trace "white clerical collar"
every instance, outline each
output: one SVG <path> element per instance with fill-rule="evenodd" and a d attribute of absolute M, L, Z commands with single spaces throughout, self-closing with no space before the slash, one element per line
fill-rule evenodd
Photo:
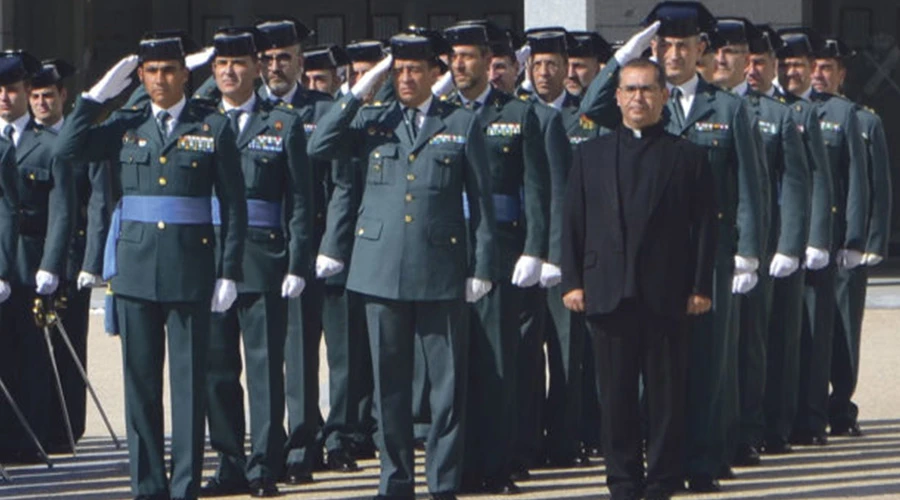
<path fill-rule="evenodd" d="M 732 92 L 736 95 L 740 96 L 744 96 L 747 92 L 748 88 L 748 82 L 745 80 L 739 84 L 732 89 Z"/>
<path fill-rule="evenodd" d="M 555 99 L 551 102 L 543 101 L 539 96 L 538 99 L 544 104 L 553 108 L 557 110 L 562 110 L 563 104 L 565 100 L 566 94 L 567 93 L 564 89 L 563 92 Z"/>
<path fill-rule="evenodd" d="M 268 86 L 265 87 L 268 95 L 268 99 L 272 101 L 276 101 L 280 100 L 286 103 L 292 103 L 295 96 L 299 88 L 299 84 L 295 82 L 293 86 L 287 93 L 282 96 L 275 95 L 272 91 Z"/>
<path fill-rule="evenodd" d="M 240 109 L 244 112 L 249 114 L 253 112 L 256 100 L 256 96 L 255 93 L 251 93 L 250 98 L 240 105 L 236 106 L 229 104 L 224 98 L 222 101 L 222 107 L 226 113 L 234 109 Z"/>
<path fill-rule="evenodd" d="M 474 101 L 478 103 L 482 107 L 483 107 L 491 90 L 491 84 L 487 84 L 483 92 L 473 100 L 467 99 L 461 92 L 459 95 L 462 102 L 465 106 L 469 106 L 470 102 Z"/>
<path fill-rule="evenodd" d="M 180 100 L 175 104 L 167 109 L 165 109 L 151 102 L 151 108 L 153 116 L 157 117 L 161 111 L 166 110 L 173 121 L 177 121 L 181 114 L 186 104 L 186 99 L 183 95 Z"/>

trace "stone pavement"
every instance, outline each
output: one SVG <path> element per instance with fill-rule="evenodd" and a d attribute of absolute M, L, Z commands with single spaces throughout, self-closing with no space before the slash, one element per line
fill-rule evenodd
<path fill-rule="evenodd" d="M 866 434 L 863 438 L 836 438 L 825 448 L 798 448 L 794 454 L 780 457 L 764 456 L 762 466 L 737 469 L 738 479 L 723 482 L 724 492 L 714 495 L 691 495 L 699 499 L 834 499 L 843 498 L 900 499 L 900 391 L 896 388 L 900 380 L 900 327 L 900 261 L 894 261 L 878 271 L 871 279 L 864 327 L 860 383 L 856 399 L 861 409 L 861 424 Z M 126 449 L 116 450 L 96 410 L 89 401 L 86 435 L 78 447 L 78 456 L 53 456 L 54 466 L 16 466 L 6 468 L 13 482 L 0 484 L 0 499 L 44 499 L 49 498 L 89 500 L 130 498 Z M 119 340 L 102 334 L 102 316 L 93 315 L 89 347 L 89 374 L 117 433 L 124 441 L 123 402 Z M 594 468 L 536 471 L 533 480 L 520 483 L 523 493 L 516 499 L 608 499 L 604 483 L 602 460 Z M 377 488 L 378 465 L 375 460 L 361 461 L 362 471 L 354 474 L 317 473 L 313 485 L 281 488 L 287 499 L 369 499 Z M 419 498 L 428 498 L 422 471 L 424 456 L 420 453 L 417 461 L 420 474 L 418 488 Z M 327 372 L 320 373 L 323 412 L 327 410 Z M 212 473 L 216 459 L 210 452 L 207 456 L 206 474 Z"/>

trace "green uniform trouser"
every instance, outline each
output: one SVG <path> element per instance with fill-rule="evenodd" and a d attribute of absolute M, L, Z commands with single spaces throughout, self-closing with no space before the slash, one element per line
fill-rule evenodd
<path fill-rule="evenodd" d="M 582 373 L 582 364 L 586 326 L 583 315 L 571 312 L 563 304 L 559 286 L 547 289 L 547 304 L 551 321 L 547 322 L 546 335 L 548 362 L 550 377 L 546 405 L 544 410 L 546 434 L 544 446 L 547 456 L 551 461 L 567 462 L 577 457 L 579 450 L 579 423 L 581 419 Z"/>
<path fill-rule="evenodd" d="M 234 304 L 227 312 L 213 314 L 209 345 L 207 382 L 208 414 L 209 431 L 212 448 L 218 452 L 220 460 L 216 476 L 224 485 L 262 479 L 277 479 L 281 472 L 285 436 L 283 427 L 284 397 L 283 351 L 287 317 L 287 302 L 276 290 L 264 293 L 241 293 Z M 251 448 L 249 459 L 245 457 L 244 448 L 245 425 L 244 396 L 240 383 L 241 363 L 240 343 L 243 338 L 247 386 L 249 397 Z"/>
<path fill-rule="evenodd" d="M 5 363 L 2 373 L 4 381 L 27 421 L 43 445 L 47 444 L 47 437 L 51 424 L 49 408 L 58 397 L 43 329 L 36 327 L 32 310 L 36 296 L 34 286 L 13 285 L 11 297 L 2 305 L 4 322 L 0 327 L 0 335 L 3 339 Z M 5 399 L 0 396 L 6 417 L 6 428 L 0 430 L 0 450 L 36 452 L 34 444 L 6 403 Z"/>
<path fill-rule="evenodd" d="M 524 290 L 523 304 L 520 313 L 520 339 L 517 358 L 517 377 L 516 397 L 517 418 L 514 448 L 515 461 L 527 467 L 535 466 L 539 457 L 543 443 L 543 415 L 545 400 L 545 360 L 543 348 L 547 316 L 547 293 L 545 289 L 536 286 Z"/>
<path fill-rule="evenodd" d="M 496 478 L 506 478 L 509 474 L 509 467 L 512 459 L 517 409 L 516 398 L 517 353 L 519 341 L 519 313 L 522 306 L 523 290 L 506 280 L 500 280 L 484 298 L 471 305 L 471 326 L 469 338 L 468 389 L 467 397 L 468 421 L 464 467 L 466 476 Z"/>
<path fill-rule="evenodd" d="M 208 342 L 210 330 L 210 299 L 187 303 L 161 303 L 117 295 L 117 312 L 121 335 L 124 371 L 126 418 L 132 491 L 134 495 L 162 496 L 166 498 L 197 498 L 200 486 L 204 447 L 205 388 Z M 163 366 L 167 341 L 168 346 L 172 425 L 171 448 L 171 487 L 167 475 L 163 422 Z"/>
<path fill-rule="evenodd" d="M 60 334 L 55 331 L 57 327 L 52 327 L 54 351 L 66 400 L 67 411 L 76 441 L 83 436 L 85 429 L 86 407 L 86 386 L 69 350 Z M 77 290 L 75 283 L 64 283 L 60 284 L 60 289 L 65 290 L 67 299 L 66 308 L 59 311 L 61 321 L 82 365 L 87 369 L 87 342 L 91 289 Z M 68 446 L 68 439 L 64 425 L 61 406 L 53 388 L 54 397 L 50 398 L 51 404 L 49 411 L 51 421 L 48 430 L 47 443 Z"/>
<path fill-rule="evenodd" d="M 284 353 L 285 359 L 285 389 L 288 418 L 288 436 L 286 444 L 287 464 L 302 464 L 310 471 L 321 463 L 322 451 L 320 432 L 323 422 L 319 408 L 319 348 L 322 335 L 322 311 L 324 296 L 324 280 L 314 279 L 309 281 L 301 296 L 288 301 L 288 322 Z"/>
<path fill-rule="evenodd" d="M 832 391 L 829 401 L 828 413 L 829 421 L 833 427 L 850 426 L 857 422 L 858 408 L 851 400 L 857 385 L 859 370 L 861 330 L 865 306 L 868 269 L 865 265 L 849 270 L 841 270 L 837 272 L 835 291 L 837 303 L 837 312 L 833 342 L 833 351 L 830 376 Z"/>
<path fill-rule="evenodd" d="M 835 288 L 836 265 L 832 263 L 824 269 L 807 273 L 807 284 L 804 297 L 805 309 L 800 349 L 798 396 L 794 418 L 793 432 L 799 434 L 823 435 L 826 431 L 828 422 L 828 391 L 834 331 L 836 299 Z"/>
<path fill-rule="evenodd" d="M 331 451 L 343 449 L 352 442 L 361 443 L 371 439 L 373 425 L 371 413 L 372 383 L 372 370 L 365 321 L 365 311 L 359 295 L 348 291 L 343 286 L 326 285 L 325 289 L 322 315 L 329 373 L 330 410 L 323 429 L 326 450 Z"/>
<path fill-rule="evenodd" d="M 755 288 L 739 299 L 739 357 L 738 361 L 739 371 L 739 395 L 740 427 L 735 443 L 744 444 L 757 447 L 761 444 L 765 428 L 765 420 L 764 403 L 767 371 L 766 356 L 769 339 L 769 330 L 772 295 L 776 280 L 768 275 L 769 262 L 765 261 L 760 264 L 759 281 Z"/>
<path fill-rule="evenodd" d="M 774 280 L 765 367 L 764 426 L 762 438 L 769 443 L 785 443 L 789 439 L 798 400 L 798 386 L 801 334 L 805 314 L 804 301 L 805 287 L 807 271 L 800 269 L 788 277 Z M 755 425 L 752 429 L 748 428 L 746 436 L 749 444 L 753 444 L 757 437 Z"/>
<path fill-rule="evenodd" d="M 732 251 L 720 248 L 716 257 L 713 280 L 712 312 L 697 317 L 690 329 L 690 337 L 686 423 L 687 429 L 685 444 L 687 456 L 685 471 L 687 477 L 717 477 L 723 465 L 728 464 L 725 456 L 728 427 L 731 423 L 724 419 L 727 404 L 726 393 L 736 382 L 736 366 L 728 367 L 727 363 L 736 361 L 729 353 L 729 349 L 736 344 L 733 337 L 732 306 L 733 299 L 732 286 L 734 267 Z M 734 376 L 729 375 L 731 371 L 735 372 Z"/>
<path fill-rule="evenodd" d="M 380 454 L 381 472 L 379 494 L 413 497 L 415 486 L 412 405 L 412 383 L 415 336 L 421 336 L 425 354 L 427 375 L 431 388 L 428 398 L 432 420 L 426 447 L 426 474 L 429 492 L 452 492 L 459 488 L 461 479 L 464 441 L 468 329 L 468 311 L 463 299 L 436 301 L 398 301 L 363 295 L 365 304 L 374 376 L 376 418 L 380 432 L 375 435 Z"/>

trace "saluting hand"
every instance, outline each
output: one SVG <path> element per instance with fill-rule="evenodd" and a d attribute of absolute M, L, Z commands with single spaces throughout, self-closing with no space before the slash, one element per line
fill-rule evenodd
<path fill-rule="evenodd" d="M 585 311 L 584 293 L 584 289 L 574 289 L 563 296 L 563 302 L 566 308 L 573 312 L 582 313 Z"/>
<path fill-rule="evenodd" d="M 711 308 L 712 303 L 710 298 L 697 294 L 693 294 L 688 298 L 687 313 L 689 315 L 701 315 L 707 313 Z"/>
<path fill-rule="evenodd" d="M 11 293 L 11 288 L 10 284 L 6 281 L 0 279 L 0 303 L 4 302 L 10 297 Z"/>
<path fill-rule="evenodd" d="M 89 90 L 83 94 L 83 97 L 92 101 L 99 103 L 103 103 L 115 97 L 124 91 L 131 83 L 131 74 L 139 66 L 139 59 L 137 55 L 129 55 L 122 59 L 115 65 Z"/>

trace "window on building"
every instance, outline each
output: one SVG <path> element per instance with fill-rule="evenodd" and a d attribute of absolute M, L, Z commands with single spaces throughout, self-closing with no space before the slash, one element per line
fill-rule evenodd
<path fill-rule="evenodd" d="M 840 38 L 846 43 L 852 47 L 864 47 L 869 45 L 870 41 L 872 25 L 872 13 L 871 9 L 863 8 L 843 8 L 841 12 L 841 17 Z"/>
<path fill-rule="evenodd" d="M 316 16 L 316 32 L 317 42 L 322 45 L 327 44 L 334 44 L 343 46 L 345 42 L 344 31 L 344 17 L 339 15 L 329 16 Z"/>
<path fill-rule="evenodd" d="M 389 14 L 384 15 L 376 15 L 372 17 L 372 23 L 371 38 L 378 40 L 384 40 L 389 38 L 399 32 L 401 28 L 401 19 L 399 15 Z"/>
<path fill-rule="evenodd" d="M 507 13 L 485 13 L 485 18 L 493 22 L 502 28 L 515 29 L 515 18 L 513 14 Z"/>

